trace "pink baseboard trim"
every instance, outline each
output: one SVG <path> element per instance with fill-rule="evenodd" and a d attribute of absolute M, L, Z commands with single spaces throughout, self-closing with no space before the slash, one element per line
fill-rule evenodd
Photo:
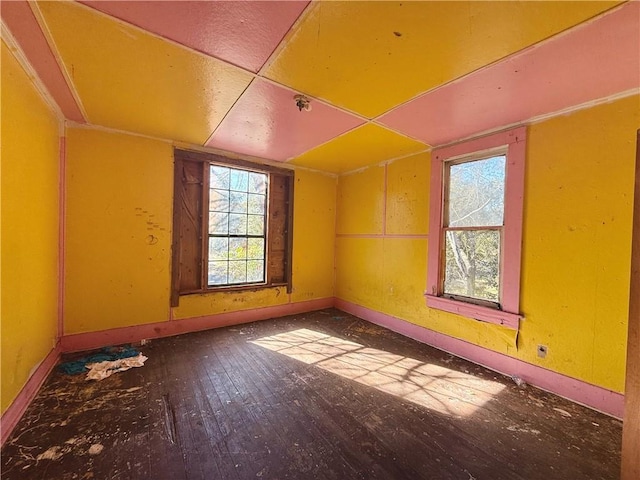
<path fill-rule="evenodd" d="M 87 350 L 118 344 L 138 342 L 144 339 L 153 339 L 245 323 L 312 311 L 332 307 L 334 302 L 333 297 L 325 298 L 254 309 L 183 319 L 126 327 L 101 331 L 62 336 L 61 346 L 62 352 L 70 352 Z"/>
<path fill-rule="evenodd" d="M 0 422 L 0 444 L 3 445 L 10 435 L 20 419 L 35 396 L 48 375 L 57 363 L 60 357 L 61 351 L 59 346 L 56 346 L 36 368 L 22 389 L 12 403 L 2 415 Z"/>
<path fill-rule="evenodd" d="M 624 403 L 624 395 L 585 382 L 484 348 L 428 329 L 389 315 L 340 299 L 336 298 L 334 307 L 396 332 L 503 374 L 510 375 L 517 375 L 529 384 L 619 419 L 623 419 Z"/>

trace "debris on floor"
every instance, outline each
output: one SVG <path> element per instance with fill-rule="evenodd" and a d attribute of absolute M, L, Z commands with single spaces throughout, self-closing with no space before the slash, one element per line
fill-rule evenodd
<path fill-rule="evenodd" d="M 154 340 L 147 346 L 133 345 L 150 358 L 143 367 L 99 381 L 85 381 L 85 374 L 70 376 L 55 368 L 1 448 L 0 467 L 2 480 L 93 480 L 218 478 L 223 479 L 333 478 L 348 480 L 361 478 L 426 480 L 436 478 L 558 480 L 619 479 L 622 422 L 536 388 L 518 389 L 513 379 L 330 308 L 327 315 L 317 312 L 258 322 L 241 327 L 215 329 Z M 95 354 L 98 350 L 64 357 L 64 362 Z M 363 376 L 356 371 L 366 367 L 372 371 Z M 346 320 L 334 321 L 330 316 L 341 314 Z M 296 331 L 300 342 L 290 341 Z M 322 361 L 318 355 L 332 356 Z M 372 379 L 371 385 L 359 380 Z M 382 391 L 381 385 L 394 386 Z"/>
<path fill-rule="evenodd" d="M 129 346 L 123 346 L 121 347 L 109 347 L 103 348 L 100 352 L 58 365 L 60 371 L 69 375 L 76 375 L 82 373 L 88 372 L 87 379 L 101 380 L 108 377 L 114 373 L 127 370 L 133 367 L 141 367 L 147 359 L 141 352 L 134 348 Z"/>
<path fill-rule="evenodd" d="M 570 413 L 567 411 L 560 408 L 553 408 L 553 410 L 558 412 L 563 416 L 568 417 L 572 417 L 571 413 Z"/>
<path fill-rule="evenodd" d="M 49 460 L 58 460 L 61 456 L 62 458 L 62 454 L 60 451 L 60 447 L 56 446 L 50 448 L 43 453 L 37 456 L 36 460 L 38 461 L 46 459 Z"/>
<path fill-rule="evenodd" d="M 90 370 L 85 378 L 89 379 L 96 380 L 101 380 L 110 376 L 115 373 L 127 370 L 134 367 L 142 367 L 148 358 L 141 353 L 134 357 L 124 358 L 113 361 L 106 361 L 95 363 L 91 363 L 86 365 Z"/>

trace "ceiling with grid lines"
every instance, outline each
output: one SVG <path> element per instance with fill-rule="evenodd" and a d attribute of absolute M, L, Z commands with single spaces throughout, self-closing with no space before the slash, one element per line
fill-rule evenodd
<path fill-rule="evenodd" d="M 283 162 L 334 173 L 341 173 L 427 150 L 432 147 L 530 121 L 607 98 L 635 94 L 640 84 L 640 2 L 607 1 L 480 2 L 472 1 L 81 1 L 2 2 L 3 31 L 10 33 L 12 48 L 19 48 L 68 121 L 99 126 L 277 162 Z M 297 108 L 297 94 L 309 101 L 309 108 Z"/>

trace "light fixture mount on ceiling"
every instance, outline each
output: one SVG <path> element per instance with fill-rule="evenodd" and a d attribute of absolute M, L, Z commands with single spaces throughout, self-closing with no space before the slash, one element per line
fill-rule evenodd
<path fill-rule="evenodd" d="M 310 111 L 311 109 L 310 99 L 304 95 L 298 94 L 294 96 L 295 103 L 299 111 Z"/>

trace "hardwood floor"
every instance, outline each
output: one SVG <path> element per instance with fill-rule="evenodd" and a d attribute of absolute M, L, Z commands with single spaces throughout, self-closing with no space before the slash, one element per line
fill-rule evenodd
<path fill-rule="evenodd" d="M 512 380 L 334 309 L 151 341 L 139 349 L 149 358 L 144 366 L 119 373 L 99 382 L 53 372 L 2 450 L 2 479 L 369 479 L 546 479 L 619 479 L 621 430 L 619 421 L 531 387 L 518 387 Z"/>

